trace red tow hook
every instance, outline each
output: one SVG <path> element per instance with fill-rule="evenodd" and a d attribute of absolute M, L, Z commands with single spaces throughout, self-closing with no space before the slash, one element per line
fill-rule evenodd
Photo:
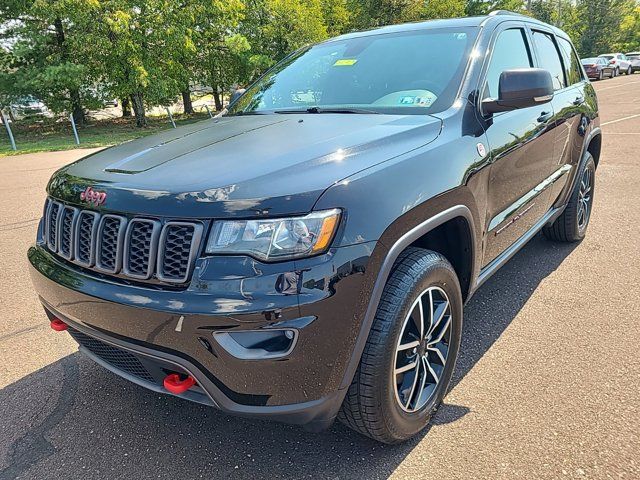
<path fill-rule="evenodd" d="M 60 332 L 60 331 L 64 331 L 68 329 L 68 325 L 64 322 L 57 318 L 55 318 L 50 321 L 50 327 L 54 330 Z"/>
<path fill-rule="evenodd" d="M 163 383 L 165 389 L 174 394 L 178 395 L 182 394 L 187 391 L 196 384 L 196 380 L 190 375 L 183 379 L 182 379 L 180 375 L 176 373 L 174 373 L 166 376 Z"/>

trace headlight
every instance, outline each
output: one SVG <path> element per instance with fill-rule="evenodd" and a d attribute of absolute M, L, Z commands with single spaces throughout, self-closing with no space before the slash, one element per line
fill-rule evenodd
<path fill-rule="evenodd" d="M 333 210 L 314 212 L 306 216 L 278 219 L 223 221 L 214 223 L 207 243 L 206 252 L 210 254 L 248 254 L 260 259 L 270 261 L 297 258 L 313 255 L 326 251 L 332 241 L 339 222 L 340 210 Z"/>

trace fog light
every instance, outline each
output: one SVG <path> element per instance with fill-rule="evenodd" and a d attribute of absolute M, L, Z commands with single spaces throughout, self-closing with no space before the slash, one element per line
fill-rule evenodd
<path fill-rule="evenodd" d="M 291 329 L 267 329 L 260 330 L 229 332 L 217 332 L 213 334 L 214 339 L 229 353 L 233 356 L 240 359 L 252 360 L 271 359 L 283 357 L 289 355 L 295 346 L 297 339 L 297 330 Z"/>

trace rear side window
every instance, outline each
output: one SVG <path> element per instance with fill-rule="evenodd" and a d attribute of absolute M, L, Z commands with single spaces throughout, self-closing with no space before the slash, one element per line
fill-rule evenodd
<path fill-rule="evenodd" d="M 485 93 L 484 97 L 497 98 L 499 93 L 498 88 L 500 75 L 503 71 L 512 69 L 533 67 L 531 56 L 523 29 L 517 28 L 506 30 L 500 33 L 496 40 L 493 50 L 491 61 L 487 72 Z"/>
<path fill-rule="evenodd" d="M 560 58 L 558 49 L 552 35 L 538 31 L 533 31 L 533 38 L 540 64 L 539 67 L 549 71 L 552 77 L 554 90 L 560 90 L 566 86 L 563 66 Z"/>
<path fill-rule="evenodd" d="M 583 79 L 582 68 L 581 70 L 579 60 L 570 42 L 562 37 L 557 37 L 565 66 L 569 85 L 572 85 L 581 82 Z"/>

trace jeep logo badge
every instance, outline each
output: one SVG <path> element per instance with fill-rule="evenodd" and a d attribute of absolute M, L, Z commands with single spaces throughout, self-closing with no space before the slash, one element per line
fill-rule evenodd
<path fill-rule="evenodd" d="M 91 187 L 87 187 L 80 195 L 80 200 L 84 201 L 97 207 L 104 204 L 107 196 L 106 192 L 101 192 L 93 190 Z"/>

